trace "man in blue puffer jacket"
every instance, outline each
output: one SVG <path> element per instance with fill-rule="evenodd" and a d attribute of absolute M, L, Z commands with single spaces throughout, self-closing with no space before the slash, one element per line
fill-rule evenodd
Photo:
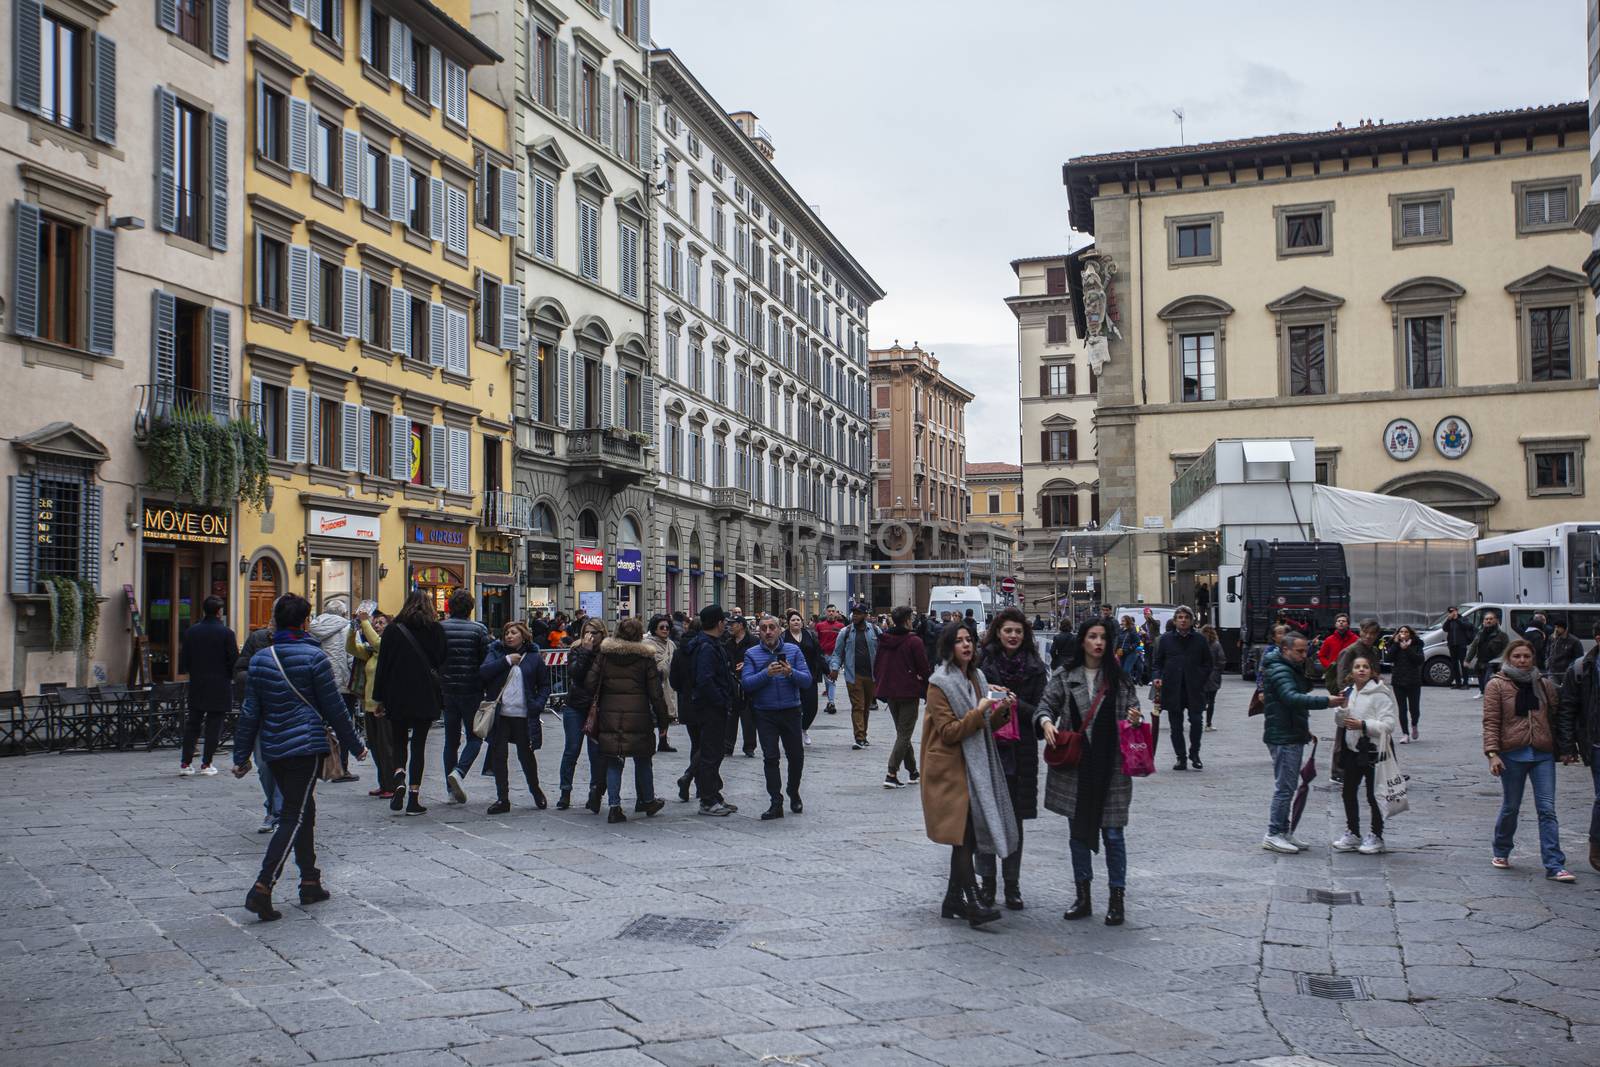
<path fill-rule="evenodd" d="M 305 629 L 310 603 L 296 594 L 285 594 L 274 603 L 274 643 L 256 652 L 249 665 L 244 699 L 234 738 L 234 775 L 241 778 L 250 771 L 250 758 L 259 737 L 262 756 L 270 766 L 283 800 L 279 822 L 266 850 L 259 878 L 247 895 L 245 908 L 267 922 L 282 917 L 272 906 L 271 894 L 292 845 L 301 877 L 299 898 L 303 905 L 329 899 L 316 866 L 314 790 L 320 759 L 332 751 L 325 731 L 331 727 L 342 747 L 364 761 L 368 751 L 356 734 L 327 656 Z"/>
<path fill-rule="evenodd" d="M 791 810 L 797 814 L 803 811 L 799 788 L 804 759 L 801 689 L 814 684 L 803 654 L 798 645 L 782 642 L 780 622 L 773 615 L 763 615 L 759 623 L 760 642 L 745 652 L 740 684 L 751 699 L 764 760 L 766 782 L 771 804 L 761 817 L 764 821 L 783 817 L 783 786 L 778 769 L 780 739 L 787 768 L 787 789 Z"/>

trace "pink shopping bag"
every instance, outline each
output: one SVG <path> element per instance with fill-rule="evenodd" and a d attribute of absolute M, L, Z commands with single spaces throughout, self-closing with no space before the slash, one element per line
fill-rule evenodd
<path fill-rule="evenodd" d="M 1145 777 L 1154 773 L 1153 733 L 1149 724 L 1144 721 L 1136 725 L 1123 720 L 1118 723 L 1119 740 L 1124 772 L 1131 777 Z"/>

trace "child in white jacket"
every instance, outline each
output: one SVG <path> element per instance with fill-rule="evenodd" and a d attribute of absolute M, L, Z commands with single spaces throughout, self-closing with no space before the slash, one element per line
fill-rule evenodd
<path fill-rule="evenodd" d="M 1383 818 L 1375 796 L 1376 764 L 1390 749 L 1392 734 L 1398 726 L 1398 705 L 1392 690 L 1378 678 L 1377 664 L 1364 655 L 1357 655 L 1346 677 L 1348 704 L 1334 710 L 1336 737 L 1335 759 L 1339 760 L 1343 773 L 1343 798 L 1348 831 L 1331 845 L 1335 850 L 1373 855 L 1384 851 Z M 1358 790 L 1364 785 L 1371 815 L 1371 833 L 1360 835 Z"/>

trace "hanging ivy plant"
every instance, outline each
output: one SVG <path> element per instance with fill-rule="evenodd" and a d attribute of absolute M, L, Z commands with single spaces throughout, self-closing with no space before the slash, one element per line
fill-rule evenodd
<path fill-rule="evenodd" d="M 150 488 L 214 505 L 237 500 L 260 511 L 265 508 L 269 471 L 266 443 L 257 429 L 247 420 L 218 421 L 210 412 L 179 408 L 152 426 L 145 440 Z"/>
<path fill-rule="evenodd" d="M 89 582 L 79 580 L 77 584 L 81 599 L 81 643 L 85 656 L 93 655 L 97 642 L 101 607 L 97 592 Z"/>
<path fill-rule="evenodd" d="M 77 648 L 82 638 L 81 615 L 81 594 L 77 580 L 63 577 L 52 577 L 46 580 L 52 614 L 51 625 L 51 644 L 53 652 Z"/>
<path fill-rule="evenodd" d="M 233 420 L 230 424 L 237 450 L 238 460 L 237 496 L 242 503 L 259 511 L 265 511 L 269 474 L 268 454 L 265 439 L 254 425 L 247 420 Z"/>

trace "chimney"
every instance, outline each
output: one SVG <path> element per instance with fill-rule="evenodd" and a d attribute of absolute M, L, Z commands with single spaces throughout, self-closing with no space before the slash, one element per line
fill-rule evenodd
<path fill-rule="evenodd" d="M 753 112 L 747 110 L 729 113 L 729 118 L 752 142 L 758 151 L 769 161 L 774 160 L 775 148 L 767 130 L 759 125 L 758 118 Z"/>

